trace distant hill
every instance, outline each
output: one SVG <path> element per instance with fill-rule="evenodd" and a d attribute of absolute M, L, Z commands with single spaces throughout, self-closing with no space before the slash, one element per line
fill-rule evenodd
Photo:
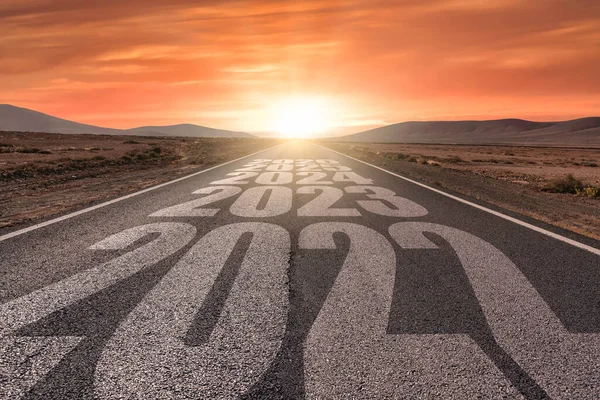
<path fill-rule="evenodd" d="M 556 122 L 536 122 L 517 119 L 510 119 L 475 121 L 428 121 L 406 122 L 385 126 L 354 134 L 330 139 L 336 141 L 389 143 L 426 143 L 455 144 L 528 144 L 551 145 L 600 146 L 600 117 L 590 117 L 575 120 Z"/>
<path fill-rule="evenodd" d="M 147 126 L 123 130 L 83 124 L 60 118 L 32 110 L 7 104 L 0 104 L 0 131 L 57 133 L 72 134 L 80 133 L 85 134 L 131 135 L 142 136 L 175 136 L 198 137 L 254 137 L 247 133 L 222 130 L 191 124 L 185 124 L 166 126 Z"/>
<path fill-rule="evenodd" d="M 147 132 L 155 132 L 163 136 L 182 136 L 205 137 L 251 137 L 253 136 L 247 133 L 224 130 L 212 128 L 191 124 L 178 124 L 180 125 L 160 126 L 145 126 L 127 130 L 127 132 L 131 132 L 131 134 L 147 134 Z"/>

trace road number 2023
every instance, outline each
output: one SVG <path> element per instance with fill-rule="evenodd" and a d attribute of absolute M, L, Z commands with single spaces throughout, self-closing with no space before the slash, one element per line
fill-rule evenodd
<path fill-rule="evenodd" d="M 239 186 L 211 186 L 194 191 L 193 194 L 201 194 L 206 196 L 177 205 L 168 207 L 152 213 L 150 217 L 208 217 L 216 215 L 220 208 L 201 208 L 216 202 L 239 195 L 229 210 L 233 215 L 244 217 L 272 217 L 282 215 L 292 210 L 294 196 L 291 188 L 280 186 L 256 186 L 243 191 Z M 297 195 L 317 195 L 297 210 L 297 217 L 357 217 L 363 215 L 357 208 L 338 208 L 332 207 L 347 194 L 362 194 L 369 198 L 355 201 L 363 209 L 372 213 L 392 217 L 419 217 L 427 215 L 428 211 L 417 203 L 397 195 L 391 190 L 376 186 L 346 186 L 343 190 L 338 188 L 325 186 L 303 186 L 295 190 Z M 259 208 L 259 204 L 264 203 L 265 196 L 267 200 L 263 207 Z"/>

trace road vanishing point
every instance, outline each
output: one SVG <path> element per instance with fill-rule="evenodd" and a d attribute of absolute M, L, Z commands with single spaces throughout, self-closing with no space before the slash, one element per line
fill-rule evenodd
<path fill-rule="evenodd" d="M 0 399 L 487 399 L 600 399 L 600 246 L 599 242 L 426 186 L 312 143 L 291 142 L 161 185 L 0 236 Z"/>

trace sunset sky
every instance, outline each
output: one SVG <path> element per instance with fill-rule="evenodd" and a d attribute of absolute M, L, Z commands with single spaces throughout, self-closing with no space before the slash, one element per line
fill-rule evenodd
<path fill-rule="evenodd" d="M 117 128 L 156 124 L 194 123 L 212 127 L 263 133 L 273 130 L 278 107 L 294 98 L 316 103 L 328 120 L 328 134 L 350 133 L 385 124 L 409 120 L 517 118 L 540 120 L 567 119 L 600 114 L 600 0 L 461 0 L 343 1 L 323 0 L 275 1 L 107 0 L 1 0 L 0 5 L 0 102 L 29 108 L 76 121 Z"/>

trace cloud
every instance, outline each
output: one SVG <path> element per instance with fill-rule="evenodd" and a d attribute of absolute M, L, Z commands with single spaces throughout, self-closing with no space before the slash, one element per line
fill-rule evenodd
<path fill-rule="evenodd" d="M 49 112 L 62 112 L 61 116 L 110 125 L 139 119 L 139 123 L 158 123 L 169 118 L 194 115 L 222 127 L 242 129 L 247 122 L 235 114 L 252 119 L 252 112 L 270 99 L 294 92 L 322 94 L 336 98 L 347 107 L 347 115 L 362 114 L 355 120 L 372 122 L 474 115 L 494 117 L 544 115 L 559 118 L 600 112 L 592 99 L 600 94 L 600 80 L 596 65 L 600 65 L 600 2 L 595 0 L 547 1 L 503 0 L 443 0 L 351 1 L 301 0 L 297 2 L 274 1 L 110 0 L 99 2 L 72 0 L 5 0 L 0 3 L 0 23 L 4 29 L 0 41 L 0 99 Z M 360 125 L 348 117 L 339 124 Z M 260 120 L 253 122 L 260 129 Z"/>

